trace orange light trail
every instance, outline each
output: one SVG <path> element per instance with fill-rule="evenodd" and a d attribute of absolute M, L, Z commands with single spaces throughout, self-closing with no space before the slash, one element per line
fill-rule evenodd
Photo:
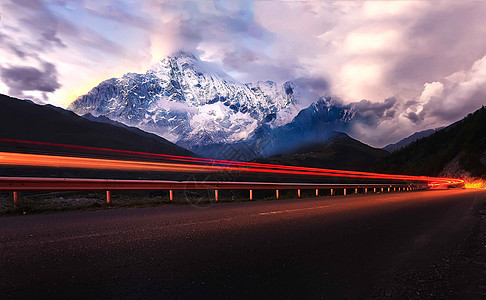
<path fill-rule="evenodd" d="M 31 166 L 54 166 L 76 168 L 82 168 L 122 170 L 165 171 L 170 172 L 212 172 L 224 170 L 229 171 L 237 171 L 271 173 L 302 175 L 314 175 L 323 176 L 397 180 L 414 181 L 424 181 L 429 182 L 429 186 L 460 184 L 464 183 L 462 179 L 419 176 L 386 174 L 366 172 L 291 166 L 234 161 L 189 157 L 173 155 L 148 153 L 133 151 L 91 147 L 58 144 L 42 142 L 25 141 L 0 138 L 0 142 L 21 143 L 26 144 L 94 151 L 115 154 L 126 154 L 134 156 L 139 156 L 157 158 L 161 158 L 172 161 L 186 162 L 185 164 L 133 161 L 59 156 L 39 155 L 32 157 L 33 154 L 5 153 L 1 153 L 0 160 L 0 164 Z M 197 163 L 199 164 L 187 164 L 187 162 Z M 14 154 L 20 155 L 15 158 Z"/>
<path fill-rule="evenodd" d="M 136 171 L 140 170 L 145 171 L 189 172 L 205 172 L 212 171 L 210 167 L 200 166 L 194 167 L 194 165 L 169 163 L 119 160 L 109 159 L 88 158 L 52 155 L 27 154 L 21 153 L 0 152 L 0 164 L 5 165 L 20 166 L 43 167 L 59 167 L 70 168 L 93 169 L 123 170 Z"/>

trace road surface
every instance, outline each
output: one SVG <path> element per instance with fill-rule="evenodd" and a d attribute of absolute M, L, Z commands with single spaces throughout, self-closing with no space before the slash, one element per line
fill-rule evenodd
<path fill-rule="evenodd" d="M 486 191 L 462 190 L 435 191 L 326 197 L 319 198 L 233 203 L 224 203 L 207 207 L 177 206 L 7 217 L 0 218 L 0 298 L 87 298 L 92 299 L 125 298 L 137 299 L 186 298 L 360 298 L 371 296 L 384 277 L 403 267 L 418 268 L 443 255 L 470 233 L 475 222 L 474 209 L 486 200 Z"/>

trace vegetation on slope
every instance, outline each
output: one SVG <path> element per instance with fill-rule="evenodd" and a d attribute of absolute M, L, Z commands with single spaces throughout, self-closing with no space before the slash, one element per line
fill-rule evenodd
<path fill-rule="evenodd" d="M 424 175 L 437 176 L 452 159 L 458 158 L 461 167 L 475 177 L 486 177 L 486 109 L 484 106 L 475 112 L 470 114 L 465 118 L 429 136 L 416 141 L 386 157 L 377 165 L 376 170 L 380 172 L 410 174 L 413 175 Z"/>
<path fill-rule="evenodd" d="M 303 166 L 322 168 L 329 168 L 349 170 L 367 170 L 377 162 L 389 154 L 385 150 L 374 148 L 358 141 L 341 132 L 334 132 L 332 136 L 329 140 L 323 142 L 310 144 L 302 147 L 292 153 L 275 155 L 270 157 L 256 160 L 257 162 L 277 164 Z"/>

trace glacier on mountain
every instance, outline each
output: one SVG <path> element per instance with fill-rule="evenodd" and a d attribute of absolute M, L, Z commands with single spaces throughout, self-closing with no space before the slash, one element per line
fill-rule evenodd
<path fill-rule="evenodd" d="M 357 111 L 355 103 L 345 105 L 338 100 L 330 97 L 321 97 L 320 99 L 300 111 L 291 122 L 277 127 L 272 127 L 267 124 L 262 124 L 257 128 L 243 141 L 232 143 L 218 143 L 195 146 L 191 149 L 195 152 L 210 158 L 221 159 L 241 160 L 245 161 L 260 157 L 265 157 L 277 154 L 290 153 L 308 143 L 323 142 L 329 139 L 335 131 L 349 132 L 354 121 L 359 119 L 359 112 Z"/>
<path fill-rule="evenodd" d="M 190 149 L 201 146 L 224 143 L 235 143 L 246 139 L 258 128 L 265 125 L 272 129 L 290 123 L 303 107 L 300 100 L 298 87 L 290 81 L 280 84 L 270 81 L 262 81 L 244 84 L 237 82 L 226 74 L 219 72 L 208 63 L 202 61 L 193 54 L 181 52 L 157 62 L 143 74 L 128 73 L 119 78 L 112 78 L 102 82 L 85 95 L 79 97 L 69 106 L 70 110 L 82 115 L 89 113 L 96 117 L 103 116 L 130 126 L 134 126 L 159 135 L 177 144 Z"/>

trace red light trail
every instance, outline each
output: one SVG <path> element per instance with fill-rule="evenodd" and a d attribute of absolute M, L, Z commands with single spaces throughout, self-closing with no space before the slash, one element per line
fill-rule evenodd
<path fill-rule="evenodd" d="M 43 167 L 60 167 L 71 168 L 146 171 L 185 172 L 195 172 L 240 171 L 248 172 L 271 173 L 299 175 L 308 175 L 338 177 L 355 178 L 382 179 L 409 181 L 427 181 L 431 187 L 443 185 L 461 184 L 465 182 L 460 179 L 422 176 L 400 175 L 353 171 L 339 170 L 292 166 L 221 160 L 142 152 L 91 147 L 59 144 L 43 142 L 27 141 L 0 138 L 0 142 L 19 143 L 30 145 L 47 146 L 61 148 L 94 151 L 109 154 L 121 154 L 162 159 L 186 163 L 136 161 L 130 160 L 93 158 L 53 155 L 28 154 L 22 153 L 0 152 L 0 165 Z"/>

